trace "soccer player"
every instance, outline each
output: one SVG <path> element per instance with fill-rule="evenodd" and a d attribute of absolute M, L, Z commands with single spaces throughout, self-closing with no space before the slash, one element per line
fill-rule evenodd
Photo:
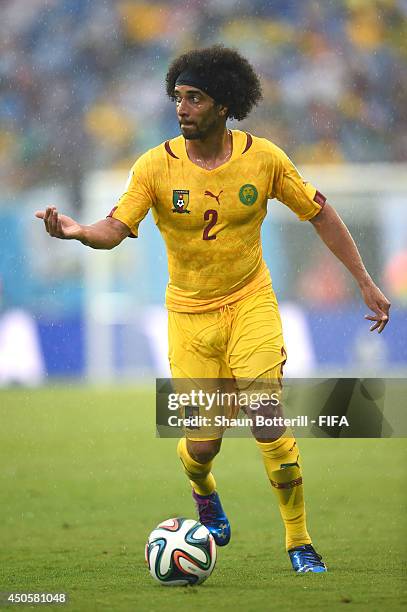
<path fill-rule="evenodd" d="M 140 157 L 132 168 L 125 192 L 107 218 L 86 226 L 60 213 L 53 205 L 37 213 L 51 237 L 75 239 L 92 248 L 113 249 L 127 237 L 137 237 L 139 225 L 150 209 L 166 244 L 169 270 L 166 304 L 169 318 L 169 361 L 174 379 L 206 379 L 279 380 L 286 357 L 279 312 L 268 269 L 262 257 L 260 230 L 270 200 L 275 198 L 290 208 L 300 220 L 311 222 L 320 238 L 350 272 L 359 286 L 363 300 L 372 313 L 365 317 L 373 322 L 370 330 L 383 331 L 389 319 L 389 302 L 368 274 L 353 239 L 339 216 L 315 187 L 304 180 L 286 154 L 270 141 L 238 130 L 229 130 L 226 124 L 228 118 L 244 119 L 261 98 L 260 82 L 250 63 L 236 51 L 217 45 L 206 49 L 190 51 L 174 60 L 166 76 L 166 92 L 175 104 L 181 135 L 150 150 Z M 326 566 L 314 548 L 306 526 L 301 466 L 297 444 L 291 432 L 287 431 L 281 436 L 256 439 L 268 477 L 276 494 L 286 531 L 286 547 L 294 570 L 300 573 L 326 571 Z M 230 525 L 221 504 L 212 470 L 212 463 L 221 446 L 222 431 L 210 439 L 202 439 L 194 433 L 179 440 L 178 453 L 191 484 L 200 519 L 211 531 L 218 545 L 226 545 L 230 538 Z"/>

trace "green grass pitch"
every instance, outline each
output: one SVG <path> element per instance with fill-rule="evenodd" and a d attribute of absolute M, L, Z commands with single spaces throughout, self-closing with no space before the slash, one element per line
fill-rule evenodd
<path fill-rule="evenodd" d="M 256 612 L 266 610 L 398 610 L 406 606 L 404 574 L 406 563 L 406 481 L 404 440 L 299 440 L 303 458 L 309 526 L 316 547 L 323 555 L 330 571 L 325 575 L 294 575 L 283 546 L 283 532 L 273 491 L 269 485 L 254 442 L 248 439 L 226 439 L 214 470 L 224 505 L 232 524 L 233 534 L 230 546 L 219 550 L 214 574 L 200 587 L 165 588 L 152 581 L 144 562 L 145 538 L 158 522 L 172 516 L 195 516 L 189 487 L 175 452 L 176 440 L 155 439 L 153 390 L 145 389 L 58 388 L 0 391 L 0 591 L 26 591 L 68 592 L 71 602 L 66 606 L 47 606 L 53 609 L 80 611 L 206 611 L 210 609 Z"/>

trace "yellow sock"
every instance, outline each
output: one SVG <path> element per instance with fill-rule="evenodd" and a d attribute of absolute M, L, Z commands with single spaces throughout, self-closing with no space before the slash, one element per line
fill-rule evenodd
<path fill-rule="evenodd" d="M 305 544 L 310 544 L 311 540 L 306 527 L 306 516 L 304 502 L 302 476 L 299 458 L 299 451 L 294 437 L 290 434 L 289 437 L 282 437 L 273 442 L 267 443 L 256 441 L 261 452 L 268 477 L 273 488 L 278 498 L 280 512 L 286 529 L 286 550 Z"/>
<path fill-rule="evenodd" d="M 203 464 L 197 462 L 189 454 L 187 449 L 186 438 L 180 438 L 177 449 L 178 455 L 184 467 L 184 470 L 195 492 L 199 495 L 209 495 L 215 491 L 216 487 L 216 483 L 211 471 L 213 461 Z"/>

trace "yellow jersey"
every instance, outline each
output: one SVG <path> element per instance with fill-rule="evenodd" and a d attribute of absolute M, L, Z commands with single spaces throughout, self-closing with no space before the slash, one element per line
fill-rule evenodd
<path fill-rule="evenodd" d="M 326 199 L 312 185 L 304 180 L 286 154 L 270 141 L 236 130 L 232 130 L 233 145 L 231 157 L 227 162 L 212 170 L 203 169 L 189 160 L 183 135 L 165 142 L 143 154 L 132 167 L 125 193 L 121 197 L 110 215 L 126 224 L 134 237 L 138 236 L 139 224 L 151 208 L 155 222 L 165 241 L 168 259 L 169 279 L 166 295 L 167 309 L 179 312 L 206 312 L 234 302 L 271 284 L 270 274 L 262 256 L 260 229 L 267 212 L 267 202 L 275 197 L 296 213 L 300 220 L 309 220 L 320 211 Z"/>

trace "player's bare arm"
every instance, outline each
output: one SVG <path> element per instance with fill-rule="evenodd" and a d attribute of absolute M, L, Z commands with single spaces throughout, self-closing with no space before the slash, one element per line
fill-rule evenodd
<path fill-rule="evenodd" d="M 99 221 L 91 225 L 82 225 L 67 215 L 60 214 L 54 206 L 49 206 L 43 211 L 36 211 L 35 216 L 40 219 L 43 219 L 46 230 L 50 236 L 62 239 L 74 239 L 79 241 L 85 245 L 95 249 L 103 249 L 110 250 L 119 244 L 130 234 L 130 230 L 125 224 L 118 220 L 109 217 Z"/>
<path fill-rule="evenodd" d="M 379 334 L 382 332 L 389 320 L 389 315 L 390 303 L 373 281 L 366 269 L 356 245 L 348 229 L 336 211 L 327 203 L 324 207 L 311 221 L 320 237 L 332 252 L 346 267 L 351 273 L 358 284 L 365 303 L 374 313 L 374 315 L 366 315 L 365 318 L 374 322 L 369 331 L 378 330 Z"/>

